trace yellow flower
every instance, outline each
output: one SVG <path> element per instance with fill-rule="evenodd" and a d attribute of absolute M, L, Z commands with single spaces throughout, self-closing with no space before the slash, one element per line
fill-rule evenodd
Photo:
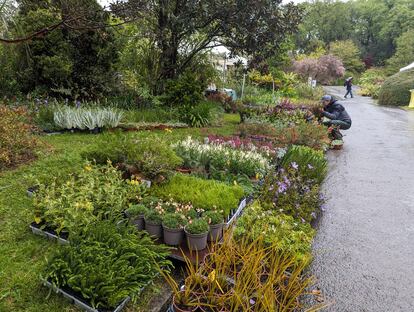
<path fill-rule="evenodd" d="M 238 184 L 236 180 L 233 181 L 233 182 L 236 187 Z"/>
<path fill-rule="evenodd" d="M 172 133 L 172 130 L 169 128 L 165 128 L 165 131 L 169 133 Z"/>
<path fill-rule="evenodd" d="M 39 217 L 35 217 L 34 220 L 36 223 L 37 224 L 39 224 L 41 222 L 41 218 Z"/>
<path fill-rule="evenodd" d="M 83 168 L 87 171 L 91 171 L 92 169 L 93 168 L 89 165 L 87 165 Z"/>

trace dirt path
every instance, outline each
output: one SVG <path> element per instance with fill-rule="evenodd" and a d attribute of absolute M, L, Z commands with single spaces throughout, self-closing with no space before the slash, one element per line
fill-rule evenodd
<path fill-rule="evenodd" d="M 325 184 L 325 193 L 327 197 L 327 208 L 320 222 L 317 236 L 314 243 L 314 251 L 315 259 L 312 266 L 312 271 L 318 279 L 317 283 L 324 295 L 334 303 L 325 311 L 337 311 L 358 312 L 367 311 L 384 312 L 399 311 L 410 312 L 414 311 L 414 111 L 409 112 L 395 108 L 377 107 L 370 98 L 357 97 L 341 101 L 351 115 L 353 122 L 352 129 L 343 132 L 345 144 L 343 151 L 332 151 L 328 153 L 330 167 L 329 176 Z M 328 87 L 327 93 L 342 96 L 344 92 L 342 87 Z"/>

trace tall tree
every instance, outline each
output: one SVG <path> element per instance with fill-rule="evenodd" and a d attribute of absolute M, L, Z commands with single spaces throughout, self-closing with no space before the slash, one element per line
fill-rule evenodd
<path fill-rule="evenodd" d="M 387 62 L 387 70 L 390 74 L 394 74 L 399 71 L 399 69 L 408 65 L 414 62 L 414 30 L 412 31 L 408 31 L 402 34 L 396 41 L 397 47 L 396 52 Z"/>
<path fill-rule="evenodd" d="M 16 18 L 16 23 L 19 27 L 14 29 L 14 36 L 18 37 L 22 34 L 32 34 L 41 29 L 47 29 L 52 25 L 60 25 L 52 31 L 46 31 L 40 36 L 35 36 L 29 41 L 24 40 L 21 44 L 16 46 L 17 56 L 17 66 L 18 80 L 21 84 L 21 91 L 26 92 L 36 91 L 75 98 L 95 98 L 109 92 L 114 76 L 113 65 L 117 58 L 117 54 L 114 44 L 114 35 L 113 30 L 101 26 L 108 23 L 110 13 L 104 12 L 96 0 L 45 0 L 41 1 L 25 0 L 19 3 L 19 12 Z M 67 23 L 61 21 L 71 21 Z"/>
<path fill-rule="evenodd" d="M 118 1 L 111 5 L 112 12 L 125 20 L 136 20 L 147 29 L 146 35 L 153 37 L 160 52 L 159 67 L 160 73 L 158 79 L 159 92 L 163 92 L 164 82 L 169 79 L 173 79 L 182 74 L 194 58 L 203 51 L 219 44 L 227 46 L 233 53 L 248 54 L 256 54 L 259 50 L 263 57 L 275 53 L 286 37 L 295 32 L 301 17 L 301 10 L 292 3 L 282 7 L 281 0 L 260 0 L 256 1 L 238 0 L 210 0 L 206 1 L 196 0 L 158 0 L 152 1 L 146 0 L 131 0 L 127 1 Z"/>
<path fill-rule="evenodd" d="M 346 40 L 342 41 L 336 41 L 331 43 L 329 49 L 329 53 L 339 58 L 342 62 L 346 70 L 355 73 L 361 73 L 364 69 L 364 65 L 361 59 L 361 53 L 357 45 L 351 40 Z"/>

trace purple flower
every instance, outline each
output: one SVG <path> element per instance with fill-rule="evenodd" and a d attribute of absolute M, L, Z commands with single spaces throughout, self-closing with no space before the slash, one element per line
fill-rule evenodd
<path fill-rule="evenodd" d="M 312 212 L 311 215 L 314 220 L 316 217 L 316 213 L 314 212 Z"/>
<path fill-rule="evenodd" d="M 320 208 L 322 212 L 323 211 L 326 211 L 327 207 L 326 204 L 322 204 Z"/>
<path fill-rule="evenodd" d="M 284 176 L 283 178 L 286 185 L 289 186 L 291 185 L 291 183 L 289 179 L 286 177 L 288 176 Z"/>
<path fill-rule="evenodd" d="M 285 193 L 287 189 L 287 185 L 283 182 L 277 182 L 278 186 L 279 186 L 278 191 L 278 193 Z"/>
<path fill-rule="evenodd" d="M 298 164 L 296 162 L 292 162 L 291 164 L 292 168 L 294 168 L 296 171 L 298 168 Z"/>
<path fill-rule="evenodd" d="M 76 102 L 76 107 L 79 108 L 80 108 L 81 104 L 81 103 L 78 99 Z"/>
<path fill-rule="evenodd" d="M 313 169 L 314 167 L 310 164 L 307 165 L 307 166 L 309 169 Z"/>

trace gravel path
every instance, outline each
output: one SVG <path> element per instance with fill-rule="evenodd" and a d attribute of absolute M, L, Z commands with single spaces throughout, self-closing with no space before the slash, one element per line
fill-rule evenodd
<path fill-rule="evenodd" d="M 414 308 L 414 112 L 395 108 L 378 107 L 371 98 L 357 97 L 341 101 L 353 119 L 352 129 L 344 132 L 344 148 L 340 151 L 330 151 L 328 155 L 330 170 L 324 188 L 327 199 L 327 208 L 319 224 L 319 229 L 313 246 L 315 258 L 311 269 L 317 279 L 317 285 L 332 304 L 326 311 L 336 311 L 359 312 L 365 311 L 386 312 L 396 311 L 413 312 Z M 327 93 L 342 96 L 345 92 L 343 87 L 327 87 Z"/>

